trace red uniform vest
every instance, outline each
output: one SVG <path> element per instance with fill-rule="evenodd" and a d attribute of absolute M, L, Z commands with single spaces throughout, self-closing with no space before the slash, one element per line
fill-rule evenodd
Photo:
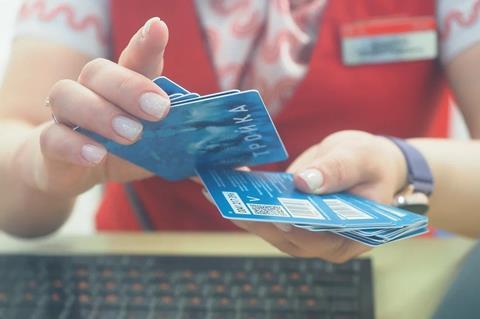
<path fill-rule="evenodd" d="M 351 67 L 344 66 L 341 60 L 339 28 L 345 23 L 377 17 L 400 16 L 435 16 L 435 1 L 401 0 L 330 0 L 322 17 L 318 39 L 312 55 L 308 73 L 289 102 L 274 120 L 292 160 L 308 147 L 321 141 L 327 135 L 338 130 L 353 129 L 402 137 L 424 136 L 428 133 L 441 101 L 445 96 L 445 85 L 438 60 L 422 61 Z M 170 32 L 170 41 L 167 48 L 164 74 L 191 90 L 202 94 L 211 93 L 219 90 L 204 34 L 195 11 L 194 1 L 184 0 L 147 0 L 143 1 L 115 0 L 112 4 L 113 45 L 115 57 L 119 55 L 133 34 L 152 16 L 159 16 L 168 24 Z M 200 186 L 189 181 L 177 182 L 167 182 L 156 177 L 133 183 L 138 198 L 147 211 L 154 228 L 161 230 L 232 230 L 237 228 L 221 217 L 216 208 L 203 197 Z M 127 199 L 122 185 L 109 183 L 97 217 L 97 225 L 100 230 L 139 230 L 140 226 Z M 261 168 L 282 171 L 290 164 L 281 163 Z"/>

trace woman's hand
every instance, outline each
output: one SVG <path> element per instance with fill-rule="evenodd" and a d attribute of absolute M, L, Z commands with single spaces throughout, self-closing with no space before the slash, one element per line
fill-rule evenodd
<path fill-rule="evenodd" d="M 41 126 L 34 134 L 38 136 L 41 151 L 34 153 L 34 173 L 33 184 L 39 190 L 60 195 L 76 195 L 96 184 L 110 180 L 125 181 L 149 177 L 151 173 L 109 154 L 101 144 L 73 130 L 72 127 L 79 126 L 122 144 L 132 144 L 141 137 L 143 128 L 139 120 L 159 121 L 167 115 L 170 105 L 167 94 L 150 80 L 161 73 L 163 66 L 163 55 L 168 39 L 168 29 L 164 22 L 157 18 L 152 18 L 135 34 L 121 55 L 118 64 L 104 59 L 95 59 L 84 66 L 77 81 L 63 80 L 56 83 L 51 90 L 47 102 L 58 122 L 51 121 Z M 30 157 L 27 147 L 20 152 L 19 157 Z"/>
<path fill-rule="evenodd" d="M 337 192 L 346 190 L 358 195 L 387 204 L 392 202 L 394 196 L 406 183 L 407 168 L 403 155 L 396 145 L 392 142 L 385 138 L 358 131 L 342 131 L 329 136 L 320 143 L 311 147 L 296 159 L 287 171 L 295 174 L 294 179 L 297 187 L 304 192 L 318 194 Z M 271 224 L 259 222 L 236 222 L 238 226 L 263 238 L 287 254 L 302 257 L 316 257 L 335 262 L 344 262 L 368 250 L 367 246 L 329 232 L 312 232 L 285 224 Z"/>

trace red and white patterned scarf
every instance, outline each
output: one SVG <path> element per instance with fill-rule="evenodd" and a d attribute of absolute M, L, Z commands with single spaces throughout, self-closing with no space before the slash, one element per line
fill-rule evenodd
<path fill-rule="evenodd" d="M 327 0 L 266 0 L 262 1 L 246 0 L 197 0 L 197 9 L 208 38 L 209 46 L 221 88 L 225 90 L 234 88 L 245 89 L 258 89 L 271 111 L 275 114 L 292 94 L 297 83 L 304 77 L 317 36 L 318 23 Z"/>

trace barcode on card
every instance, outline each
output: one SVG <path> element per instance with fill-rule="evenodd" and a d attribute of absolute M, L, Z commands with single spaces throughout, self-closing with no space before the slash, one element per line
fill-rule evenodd
<path fill-rule="evenodd" d="M 284 210 L 282 206 L 278 205 L 255 204 L 254 204 L 247 204 L 250 209 L 254 215 L 268 216 L 281 217 L 290 217 L 286 211 Z"/>
<path fill-rule="evenodd" d="M 326 219 L 311 202 L 307 200 L 302 199 L 282 198 L 277 198 L 280 202 L 290 214 L 294 217 L 308 218 L 321 219 Z"/>
<path fill-rule="evenodd" d="M 236 214 L 241 214 L 245 215 L 250 213 L 248 209 L 240 197 L 236 192 L 222 192 L 223 195 L 233 210 Z"/>
<path fill-rule="evenodd" d="M 373 217 L 366 213 L 340 200 L 336 199 L 325 199 L 324 202 L 326 204 L 342 219 L 373 219 Z"/>

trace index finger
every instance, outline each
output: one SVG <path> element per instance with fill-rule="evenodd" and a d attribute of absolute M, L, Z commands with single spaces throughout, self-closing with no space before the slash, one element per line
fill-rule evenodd
<path fill-rule="evenodd" d="M 95 59 L 88 63 L 79 75 L 78 82 L 118 107 L 131 114 L 144 119 L 152 121 L 156 121 L 165 117 L 170 108 L 170 101 L 167 94 L 151 80 L 140 74 L 132 70 L 105 59 Z"/>

